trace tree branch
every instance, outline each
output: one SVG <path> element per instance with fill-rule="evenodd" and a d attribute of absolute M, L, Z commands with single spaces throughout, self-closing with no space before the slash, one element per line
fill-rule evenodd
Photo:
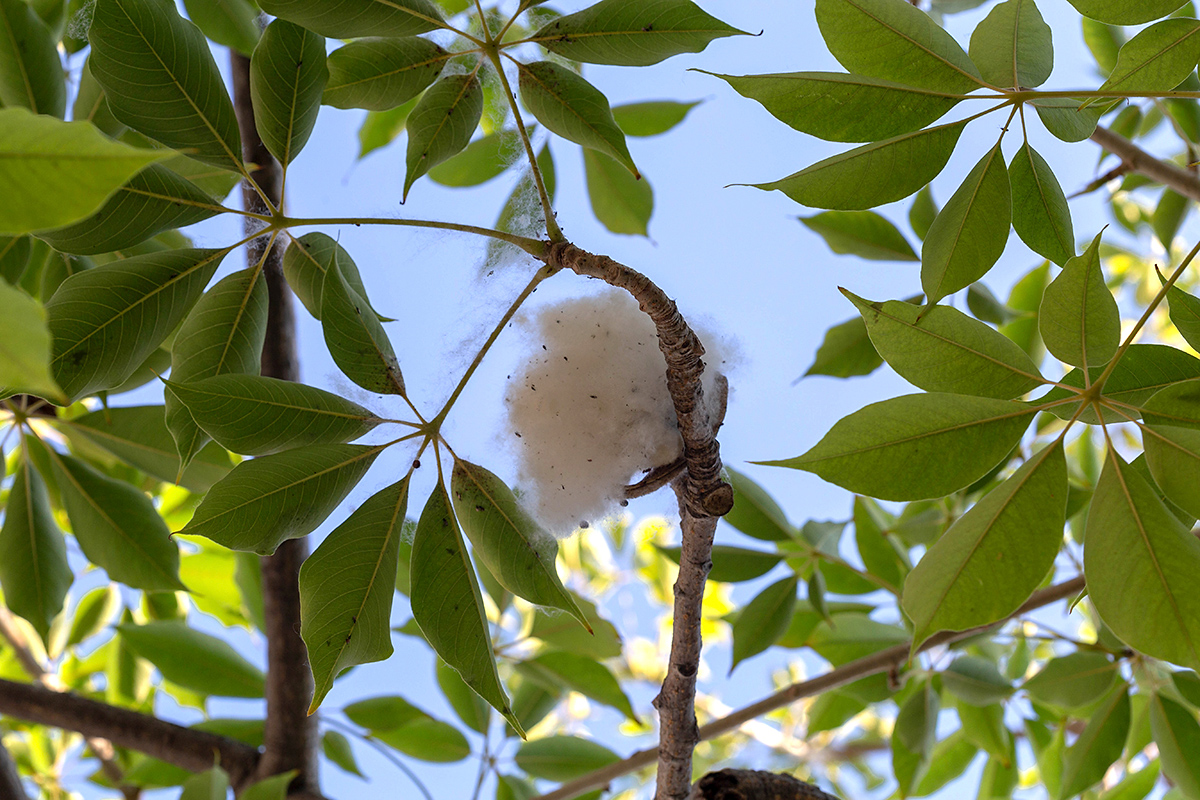
<path fill-rule="evenodd" d="M 307 652 L 300 635 L 298 572 L 309 550 L 305 538 L 285 541 L 273 555 L 261 558 L 265 631 L 267 646 L 266 712 L 263 756 L 257 767 L 259 779 L 290 770 L 298 771 L 289 792 L 319 794 L 316 717 L 308 717 L 307 710 L 314 692 Z M 263 262 L 269 297 L 269 308 L 261 371 L 263 376 L 294 381 L 299 379 L 294 307 L 282 270 L 282 247 L 276 243 Z M 250 176 L 277 210 L 283 211 L 282 170 L 259 136 L 255 123 L 249 87 L 249 59 L 235 51 L 231 52 L 234 103 L 243 145 L 243 157 L 250 166 Z M 246 210 L 270 214 L 259 194 L 248 182 L 243 182 L 243 197 Z M 247 261 L 252 267 L 261 261 L 267 240 L 260 237 L 247 246 Z M 258 223 L 252 218 L 245 218 L 249 234 Z"/>
<path fill-rule="evenodd" d="M 22 783 L 15 764 L 7 749 L 0 741 L 0 800 L 29 800 L 28 796 Z"/>
<path fill-rule="evenodd" d="M 790 775 L 759 771 L 736 769 L 725 769 L 708 773 L 697 781 L 688 800 L 838 800 L 840 799 Z"/>
<path fill-rule="evenodd" d="M 1129 171 L 1141 174 L 1195 201 L 1200 201 L 1200 177 L 1168 161 L 1156 158 L 1143 150 L 1131 141 L 1099 125 L 1090 138 L 1104 149 L 1120 158 Z"/>
<path fill-rule="evenodd" d="M 193 772 L 206 771 L 217 762 L 229 774 L 233 785 L 238 788 L 252 780 L 259 761 L 258 749 L 230 738 L 187 728 L 141 713 L 92 700 L 67 692 L 56 692 L 45 687 L 0 679 L 0 713 L 39 724 L 75 731 L 87 737 L 102 738 L 122 747 L 130 748 Z"/>
<path fill-rule="evenodd" d="M 716 433 L 721 421 L 709 413 L 702 384 L 704 348 L 671 299 L 646 276 L 607 257 L 593 255 L 567 242 L 551 243 L 546 263 L 555 268 L 567 268 L 578 274 L 599 279 L 629 292 L 656 326 L 660 348 L 666 360 L 666 378 L 681 433 L 686 470 L 673 485 L 680 500 L 682 547 L 674 593 L 672 645 L 664 684 L 653 704 L 659 713 L 660 743 L 658 750 L 657 800 L 685 800 L 691 788 L 692 754 L 699 739 L 694 707 L 696 679 L 702 643 L 700 631 L 702 594 L 711 565 L 711 552 L 717 520 L 733 507 L 733 489 L 721 479 L 721 463 Z"/>
<path fill-rule="evenodd" d="M 700 741 L 707 741 L 736 729 L 746 722 L 803 698 L 815 695 L 873 675 L 899 668 L 909 660 L 911 642 L 905 642 L 845 664 L 813 679 L 793 684 L 763 699 L 699 728 Z M 658 756 L 658 748 L 649 748 L 565 784 L 533 800 L 568 800 L 586 792 L 605 787 L 613 780 L 654 763 Z M 918 648 L 916 652 L 923 652 L 937 646 L 952 644 L 971 637 L 1031 611 L 1077 594 L 1086 587 L 1082 576 L 1035 592 L 1023 605 L 1002 621 L 961 632 L 943 632 L 932 637 Z"/>

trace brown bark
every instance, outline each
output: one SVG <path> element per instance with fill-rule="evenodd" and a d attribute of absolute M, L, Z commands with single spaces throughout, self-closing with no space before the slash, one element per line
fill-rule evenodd
<path fill-rule="evenodd" d="M 15 764 L 7 749 L 0 742 L 0 800 L 29 800 L 28 796 L 21 781 Z"/>
<path fill-rule="evenodd" d="M 699 739 L 694 707 L 696 678 L 702 644 L 700 632 L 700 613 L 704 587 L 711 564 L 712 543 L 718 518 L 729 511 L 733 502 L 732 488 L 721 478 L 721 463 L 716 433 L 722 420 L 711 418 L 702 386 L 704 348 L 671 299 L 647 277 L 607 257 L 593 255 L 565 241 L 551 244 L 546 261 L 552 267 L 569 269 L 578 274 L 599 279 L 629 292 L 654 322 L 666 364 L 666 377 L 684 446 L 685 470 L 674 484 L 680 502 L 682 543 L 678 577 L 675 585 L 671 652 L 663 687 L 653 703 L 659 714 L 660 744 L 658 750 L 657 800 L 685 800 L 691 788 L 692 753 Z"/>
<path fill-rule="evenodd" d="M 688 800 L 838 800 L 840 799 L 790 775 L 759 771 L 732 769 L 726 769 L 706 774 L 694 785 Z"/>
<path fill-rule="evenodd" d="M 761 700 L 703 726 L 699 730 L 700 741 L 707 741 L 734 730 L 744 723 L 801 699 L 819 694 L 869 676 L 898 669 L 909 660 L 911 643 L 905 642 L 845 664 L 813 679 L 793 684 Z M 654 763 L 658 756 L 658 748 L 648 748 L 567 783 L 548 793 L 538 796 L 533 800 L 568 800 L 589 791 L 605 787 L 613 780 Z M 1035 592 L 1023 605 L 1007 618 L 994 624 L 959 632 L 946 632 L 933 636 L 917 648 L 918 652 L 964 640 L 1038 608 L 1078 594 L 1085 588 L 1084 577 L 1078 577 Z"/>
<path fill-rule="evenodd" d="M 35 723 L 77 732 L 85 736 L 106 739 L 116 745 L 138 751 L 194 772 L 206 771 L 217 762 L 228 773 L 234 787 L 241 787 L 253 778 L 259 759 L 258 749 L 226 737 L 182 727 L 141 713 L 95 701 L 66 692 L 57 692 L 41 686 L 0 680 L 0 713 Z"/>
<path fill-rule="evenodd" d="M 306 714 L 313 695 L 313 685 L 306 649 L 300 636 L 298 572 L 309 550 L 305 539 L 285 541 L 273 555 L 261 558 L 267 650 L 266 714 L 263 755 L 258 770 L 259 779 L 290 770 L 298 771 L 289 791 L 293 794 L 307 792 L 319 795 L 316 718 Z M 282 247 L 277 241 L 263 260 L 267 237 L 260 237 L 247 246 L 247 262 L 252 266 L 262 261 L 269 294 L 268 322 L 262 357 L 262 376 L 294 381 L 299 379 L 294 305 L 282 271 Z M 256 183 L 276 210 L 282 209 L 282 170 L 257 133 L 249 89 L 249 58 L 231 51 L 234 102 L 243 146 L 243 156 Z M 260 213 L 272 213 L 252 186 L 243 182 L 243 198 L 246 209 Z M 252 232 L 255 221 L 247 218 L 248 233 Z"/>
<path fill-rule="evenodd" d="M 1156 158 L 1145 151 L 1129 140 L 1099 125 L 1091 136 L 1092 140 L 1106 150 L 1120 158 L 1129 171 L 1138 173 L 1170 188 L 1182 195 L 1196 201 L 1200 201 L 1200 178 L 1194 173 L 1184 169 L 1169 161 Z"/>

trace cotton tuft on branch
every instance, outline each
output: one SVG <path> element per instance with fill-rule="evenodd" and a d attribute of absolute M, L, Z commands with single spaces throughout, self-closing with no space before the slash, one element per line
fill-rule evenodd
<path fill-rule="evenodd" d="M 565 536 L 580 525 L 608 514 L 624 498 L 624 488 L 637 473 L 674 462 L 682 453 L 682 443 L 665 378 L 665 365 L 653 323 L 624 291 L 607 289 L 595 295 L 566 301 L 541 309 L 533 319 L 523 320 L 531 347 L 524 370 L 511 376 L 505 397 L 508 413 L 508 434 L 518 456 L 520 480 L 530 491 L 530 508 L 539 521 L 558 536 Z M 706 348 L 706 403 L 713 397 L 710 387 L 723 362 L 714 337 L 699 333 Z"/>

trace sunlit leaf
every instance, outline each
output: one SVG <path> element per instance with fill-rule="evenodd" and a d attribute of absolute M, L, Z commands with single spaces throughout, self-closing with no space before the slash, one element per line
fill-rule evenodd
<path fill-rule="evenodd" d="M 619 760 L 617 755 L 599 743 L 575 736 L 556 735 L 523 743 L 515 756 L 515 763 L 529 775 L 555 781 L 566 781 L 588 773 Z"/>
<path fill-rule="evenodd" d="M 635 724 L 639 722 L 628 697 L 613 674 L 603 665 L 588 657 L 571 653 L 550 651 L 517 664 L 517 670 L 529 679 L 548 683 L 552 688 L 563 687 L 576 691 L 598 702 L 617 709 Z"/>
<path fill-rule="evenodd" d="M 438 4 L 430 0 L 265 0 L 258 5 L 269 14 L 296 23 L 323 36 L 343 39 L 370 36 L 404 37 L 431 31 L 444 26 Z"/>
<path fill-rule="evenodd" d="M 711 558 L 712 566 L 708 576 L 709 580 L 720 582 L 739 582 L 752 580 L 767 573 L 783 559 L 782 554 L 723 545 L 714 545 Z M 678 565 L 681 555 L 680 546 L 666 547 L 656 545 L 657 550 Z"/>
<path fill-rule="evenodd" d="M 1179 348 L 1155 344 L 1131 344 L 1117 363 L 1105 383 L 1103 395 L 1106 399 L 1139 408 L 1157 392 L 1176 383 L 1200 377 L 1200 360 Z M 1060 379 L 1060 383 L 1081 390 L 1084 385 L 1084 377 L 1081 369 L 1075 368 Z M 1072 402 L 1049 408 L 1050 412 L 1061 418 L 1070 419 L 1078 411 L 1078 402 Z M 1066 388 L 1056 387 L 1041 398 L 1041 402 L 1050 403 L 1069 398 L 1073 393 Z M 1105 407 L 1103 413 L 1105 422 L 1128 422 L 1129 409 L 1121 409 L 1122 414 Z M 1081 421 L 1091 424 L 1100 423 L 1097 413 L 1093 405 L 1081 411 L 1078 416 Z"/>
<path fill-rule="evenodd" d="M 309 445 L 341 443 L 358 439 L 383 421 L 366 408 L 332 393 L 298 383 L 253 375 L 226 374 L 187 383 L 166 382 L 170 392 L 182 402 L 198 425 L 224 448 L 240 454 L 261 455 Z"/>
<path fill-rule="evenodd" d="M 1053 67 L 1053 54 L 1050 28 L 1044 21 L 1033 0 L 1008 0 L 994 7 L 972 34 L 969 51 L 970 58 L 986 81 L 999 87 L 1028 89 L 1039 86 L 1047 80 Z"/>
<path fill-rule="evenodd" d="M 828 329 L 813 363 L 803 375 L 823 375 L 844 378 L 870 374 L 884 363 L 870 339 L 866 326 L 861 317 L 856 317 Z"/>
<path fill-rule="evenodd" d="M 1083 731 L 1065 754 L 1065 763 L 1060 797 L 1073 797 L 1101 781 L 1110 766 L 1121 757 L 1130 725 L 1130 702 L 1127 690 L 1122 690 L 1115 693 L 1092 715 Z"/>
<path fill-rule="evenodd" d="M 42 305 L 19 289 L 0 281 L 0 346 L 0 386 L 10 390 L 21 390 L 62 403 L 67 400 L 51 374 L 51 337 L 47 322 L 47 315 Z"/>
<path fill-rule="evenodd" d="M 1000 673 L 995 663 L 980 656 L 964 655 L 958 657 L 946 670 L 941 673 L 943 685 L 946 690 L 965 703 L 980 706 L 986 706 L 997 703 L 1008 698 L 1013 693 L 1013 687 Z"/>
<path fill-rule="evenodd" d="M 614 119 L 627 136 L 648 137 L 660 135 L 680 124 L 692 109 L 699 105 L 700 101 L 690 102 L 662 101 L 648 101 L 624 104 L 612 108 Z"/>
<path fill-rule="evenodd" d="M 724 80 L 742 96 L 755 100 L 779 120 L 798 130 L 828 141 L 851 142 L 873 142 L 913 132 L 937 120 L 958 103 L 960 98 L 957 94 L 908 86 L 881 79 L 842 73 L 801 72 L 738 76 L 709 73 Z M 880 108 L 888 108 L 888 114 L 875 113 Z"/>
<path fill-rule="evenodd" d="M 174 5 L 150 0 L 97 0 L 88 34 L 91 47 L 90 68 L 103 88 L 113 116 L 134 130 L 201 161 L 221 167 L 241 169 L 242 160 L 241 141 L 233 106 L 208 46 L 207 38 L 194 24 L 180 17 Z"/>
<path fill-rule="evenodd" d="M 1010 182 L 999 143 L 978 162 L 936 217 L 923 242 L 921 280 L 926 296 L 931 303 L 968 286 L 983 276 L 997 261 L 1007 244 L 1012 208 Z"/>
<path fill-rule="evenodd" d="M 865 210 L 904 198 L 926 185 L 941 172 L 954 149 L 966 123 L 955 122 L 865 145 L 823 160 L 785 178 L 772 182 L 751 185 L 764 190 L 779 190 L 798 203 L 811 207 L 844 210 Z"/>
<path fill-rule="evenodd" d="M 343 770 L 359 777 L 363 777 L 356 760 L 353 749 L 347 737 L 337 731 L 327 730 L 322 735 L 322 752 L 324 756 Z"/>
<path fill-rule="evenodd" d="M 816 0 L 816 17 L 822 35 L 833 56 L 851 73 L 894 81 L 906 85 L 948 92 L 965 93 L 981 86 L 980 73 L 956 41 L 924 12 L 911 5 L 885 0 Z"/>
<path fill-rule="evenodd" d="M 132 587 L 147 590 L 172 591 L 185 588 L 178 578 L 180 558 L 177 545 L 170 539 L 170 532 L 147 495 L 129 483 L 106 476 L 78 459 L 50 450 L 54 471 L 75 537 L 88 560 L 104 569 L 112 579 Z"/>
<path fill-rule="evenodd" d="M 326 444 L 299 448 L 242 462 L 227 476 L 212 487 L 185 528 L 180 533 L 204 536 L 226 547 L 265 554 L 273 553 L 281 542 L 308 534 L 325 520 L 358 482 L 385 446 Z"/>
<path fill-rule="evenodd" d="M 1067 495 L 1067 472 L 1062 443 L 1044 448 L 958 519 L 921 559 L 905 581 L 902 606 L 914 625 L 914 647 L 937 631 L 967 629 L 1004 619 L 1021 605 L 1044 580 L 1061 546 Z"/>
<path fill-rule="evenodd" d="M 484 183 L 501 174 L 511 166 L 520 156 L 522 149 L 520 137 L 514 130 L 504 130 L 475 139 L 461 152 L 431 169 L 429 173 L 430 179 L 442 185 L 457 187 L 475 186 Z"/>
<path fill-rule="evenodd" d="M 1121 47 L 1115 69 L 1101 87 L 1100 91 L 1139 93 L 1168 91 L 1176 86 L 1195 70 L 1195 63 L 1200 56 L 1200 21 L 1186 18 L 1162 20 L 1141 31 Z"/>
<path fill-rule="evenodd" d="M 575 604 L 581 609 L 588 622 L 588 628 L 584 628 L 567 615 L 536 612 L 530 635 L 562 650 L 593 657 L 598 660 L 619 656 L 622 651 L 621 639 L 614 625 L 599 615 L 594 604 L 579 597 L 574 597 Z"/>
<path fill-rule="evenodd" d="M 870 260 L 899 261 L 919 261 L 918 257 L 904 237 L 889 220 L 873 211 L 826 211 L 810 217 L 799 217 L 800 222 L 821 236 L 834 253 L 849 254 Z"/>
<path fill-rule="evenodd" d="M 709 15 L 689 0 L 603 0 L 578 12 L 556 19 L 535 33 L 530 40 L 565 58 L 582 62 L 627 66 L 648 66 L 678 54 L 700 52 L 714 39 L 744 33 Z"/>
<path fill-rule="evenodd" d="M 648 236 L 648 223 L 653 212 L 654 202 L 652 189 L 646 177 L 636 178 L 621 163 L 599 151 L 585 148 L 583 152 L 586 184 L 593 213 L 611 233 Z"/>
<path fill-rule="evenodd" d="M 902 396 L 872 404 L 840 420 L 817 445 L 799 457 L 778 461 L 756 462 L 805 470 L 856 493 L 889 500 L 913 500 L 940 497 L 978 480 L 1014 448 L 1032 418 L 1033 410 L 1017 402 L 950 394 L 932 393 Z"/>
<path fill-rule="evenodd" d="M 1106 364 L 1116 352 L 1120 338 L 1120 316 L 1116 301 L 1105 283 L 1100 264 L 1099 251 L 1101 235 L 1099 233 L 1084 253 L 1069 260 L 1060 275 L 1046 288 L 1039 314 L 1040 331 L 1047 348 L 1056 358 L 1075 366 L 1096 366 Z"/>
<path fill-rule="evenodd" d="M 452 55 L 434 43 L 419 37 L 398 38 L 366 38 L 351 42 L 334 51 L 328 58 L 329 80 L 325 87 L 322 102 L 338 108 L 362 108 L 377 111 L 386 111 L 400 106 L 419 95 L 440 75 Z"/>
<path fill-rule="evenodd" d="M 1099 21 L 1115 25 L 1136 25 L 1160 18 L 1184 5 L 1185 0 L 1069 0 L 1072 6 L 1083 15 Z"/>
<path fill-rule="evenodd" d="M 153 663 L 165 679 L 204 695 L 255 698 L 264 696 L 264 674 L 239 654 L 225 641 L 194 629 L 179 621 L 156 621 L 140 625 L 126 623 L 116 626 L 122 641 L 139 656 Z"/>
<path fill-rule="evenodd" d="M 286 20 L 276 19 L 267 26 L 251 58 L 249 79 L 255 125 L 267 149 L 286 167 L 304 147 L 315 125 L 329 73 L 325 61 L 325 41 L 323 37 Z"/>
<path fill-rule="evenodd" d="M 1021 687 L 1036 701 L 1068 709 L 1076 709 L 1092 703 L 1110 689 L 1118 676 L 1118 666 L 1103 653 L 1081 650 L 1071 654 L 1051 660 Z"/>
<path fill-rule="evenodd" d="M 92 124 L 84 122 L 66 123 L 19 108 L 0 108 L 0 192 L 7 200 L 0 209 L 0 233 L 17 234 L 62 227 L 88 216 L 98 210 L 110 196 L 146 166 L 167 157 L 168 153 L 134 148 L 113 141 L 102 135 Z"/>
<path fill-rule="evenodd" d="M 198 298 L 228 250 L 182 249 L 149 254 L 117 261 L 75 274 L 66 280 L 45 306 L 53 341 L 52 372 L 66 394 L 74 398 L 122 384 L 174 329 Z"/>
<path fill-rule="evenodd" d="M 1200 543 L 1165 507 L 1150 486 L 1118 456 L 1110 451 L 1091 503 L 1084 540 L 1084 566 L 1090 598 L 1104 622 L 1127 644 L 1149 655 L 1193 668 L 1200 666 L 1200 586 L 1193 578 L 1200 566 Z M 1138 603 L 1128 603 L 1130 597 L 1138 597 Z"/>
<path fill-rule="evenodd" d="M 183 0 L 189 19 L 197 25 L 206 36 L 219 44 L 234 49 L 247 56 L 251 55 L 260 37 L 260 30 L 258 24 L 258 10 L 250 0 Z"/>
<path fill-rule="evenodd" d="M 316 686 L 309 713 L 318 708 L 339 673 L 354 665 L 386 659 L 393 653 L 389 625 L 397 564 L 397 555 L 408 497 L 408 482 L 407 477 L 375 494 L 361 505 L 348 519 L 332 531 L 301 567 L 299 579 L 301 628 Z"/>

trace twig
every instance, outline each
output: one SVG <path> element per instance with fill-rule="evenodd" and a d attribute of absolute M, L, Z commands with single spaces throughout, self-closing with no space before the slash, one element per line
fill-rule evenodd
<path fill-rule="evenodd" d="M 801 699 L 824 692 L 869 676 L 890 671 L 906 663 L 910 656 L 911 642 L 904 642 L 865 657 L 847 663 L 813 679 L 793 684 L 737 711 L 707 724 L 699 729 L 700 741 L 707 741 L 736 729 L 744 723 Z M 654 763 L 658 756 L 658 748 L 647 748 L 619 761 L 562 785 L 557 789 L 537 797 L 532 800 L 568 800 L 586 792 L 607 786 L 611 781 Z M 958 632 L 944 632 L 934 636 L 918 647 L 917 652 L 961 641 L 1009 620 L 1062 599 L 1072 597 L 1085 588 L 1084 577 L 1078 577 L 1036 592 L 1019 608 L 1005 619 L 989 625 Z"/>
<path fill-rule="evenodd" d="M 1174 190 L 1180 194 L 1193 200 L 1200 201 L 1200 177 L 1168 161 L 1156 158 L 1140 148 L 1131 141 L 1099 125 L 1090 138 L 1107 151 L 1119 157 L 1129 170 L 1143 175 Z"/>
<path fill-rule="evenodd" d="M 711 553 L 717 520 L 733 507 L 733 489 L 721 479 L 721 463 L 716 433 L 721 419 L 714 420 L 706 405 L 702 383 L 704 348 L 669 297 L 646 276 L 607 257 L 593 255 L 567 242 L 554 242 L 550 247 L 546 264 L 598 279 L 629 292 L 654 322 L 666 364 L 666 379 L 682 438 L 686 470 L 674 484 L 680 503 L 682 546 L 674 595 L 671 651 L 662 690 L 652 703 L 659 713 L 660 735 L 656 800 L 685 800 L 691 788 L 692 754 L 699 738 L 694 708 L 696 680 L 702 643 L 700 631 L 702 594 L 711 565 Z"/>
<path fill-rule="evenodd" d="M 305 539 L 294 539 L 283 543 L 272 556 L 262 557 L 263 607 L 267 645 L 266 711 L 263 756 L 258 765 L 258 779 L 295 769 L 297 774 L 289 788 L 290 794 L 305 793 L 319 794 L 316 717 L 309 718 L 307 710 L 313 694 L 313 683 L 305 646 L 300 636 L 298 572 L 309 550 Z M 243 145 L 243 157 L 252 167 L 251 177 L 261 193 L 247 181 L 243 181 L 243 196 L 246 209 L 270 213 L 262 197 L 277 209 L 283 209 L 283 170 L 262 142 L 255 124 L 249 88 L 249 59 L 236 51 L 231 52 L 234 103 Z M 269 300 L 267 327 L 261 363 L 263 376 L 294 381 L 299 379 L 294 306 L 282 270 L 282 248 L 276 243 L 263 261 L 263 273 L 267 284 Z M 266 242 L 261 238 L 247 245 L 247 260 L 252 267 L 263 259 Z M 249 218 L 245 225 L 252 226 L 256 222 Z"/>
<path fill-rule="evenodd" d="M 237 789 L 252 780 L 259 761 L 257 749 L 231 738 L 187 728 L 141 713 L 92 700 L 67 692 L 57 692 L 42 686 L 0 679 L 0 713 L 39 724 L 75 731 L 87 737 L 106 739 L 116 745 L 138 751 L 193 772 L 209 770 L 217 761 L 230 776 L 231 782 Z"/>

